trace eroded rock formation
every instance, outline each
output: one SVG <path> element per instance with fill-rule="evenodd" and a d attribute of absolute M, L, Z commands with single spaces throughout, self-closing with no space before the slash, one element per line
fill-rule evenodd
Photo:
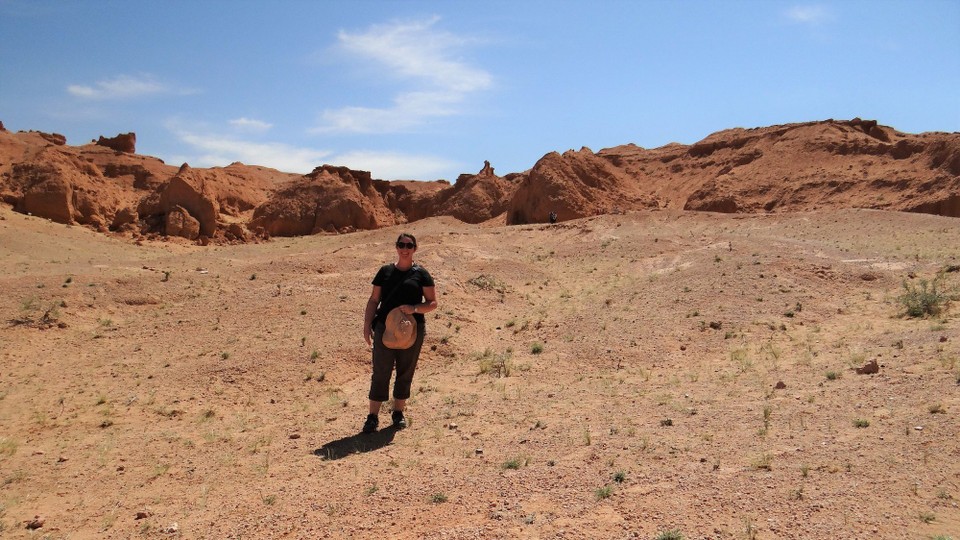
<path fill-rule="evenodd" d="M 0 124 L 0 200 L 19 211 L 61 222 L 135 234 L 173 235 L 203 242 L 245 242 L 261 237 L 335 233 L 384 227 L 437 216 L 450 216 L 470 224 L 499 219 L 508 224 L 545 223 L 553 211 L 561 221 L 601 214 L 660 208 L 718 212 L 785 212 L 837 207 L 854 207 L 923 212 L 960 218 L 960 133 L 906 134 L 872 120 L 857 118 L 719 131 L 692 145 L 673 143 L 649 150 L 630 144 L 594 151 L 587 148 L 545 154 L 530 170 L 498 176 L 488 160 L 476 174 L 461 174 L 453 185 L 445 181 L 388 181 L 373 179 L 369 172 L 323 164 L 305 176 L 239 163 L 206 169 L 168 166 L 159 159 L 135 154 L 136 134 L 130 133 L 78 147 L 69 146 L 62 135 L 34 131 L 11 133 Z"/>
<path fill-rule="evenodd" d="M 132 154 L 136 153 L 136 136 L 134 132 L 124 134 L 120 134 L 115 137 L 107 138 L 100 136 L 96 143 L 98 145 L 106 147 L 114 150 L 120 152 Z"/>

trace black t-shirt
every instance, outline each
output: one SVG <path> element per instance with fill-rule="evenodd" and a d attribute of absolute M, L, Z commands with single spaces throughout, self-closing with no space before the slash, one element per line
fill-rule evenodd
<path fill-rule="evenodd" d="M 424 268 L 416 264 L 406 271 L 399 270 L 393 262 L 381 267 L 372 281 L 372 285 L 381 287 L 380 303 L 375 315 L 373 323 L 375 325 L 377 321 L 384 320 L 387 314 L 394 308 L 401 305 L 420 304 L 423 299 L 423 287 L 434 287 L 434 280 Z M 423 324 L 425 320 L 423 314 L 418 313 L 413 315 L 419 324 Z"/>

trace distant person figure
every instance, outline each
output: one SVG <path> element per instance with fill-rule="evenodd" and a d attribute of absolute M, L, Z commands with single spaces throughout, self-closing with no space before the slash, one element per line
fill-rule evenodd
<path fill-rule="evenodd" d="M 417 249 L 417 242 L 413 234 L 403 233 L 396 239 L 397 262 L 384 265 L 379 269 L 372 282 L 373 288 L 365 308 L 363 332 L 367 345 L 372 345 L 372 373 L 369 394 L 369 412 L 362 429 L 363 434 L 377 431 L 379 423 L 378 415 L 383 402 L 388 400 L 390 378 L 395 368 L 396 374 L 393 393 L 392 425 L 399 430 L 408 426 L 404 414 L 405 406 L 410 394 L 413 377 L 425 334 L 425 321 L 423 314 L 435 310 L 437 306 L 434 282 L 427 270 L 414 262 L 413 257 Z M 383 344 L 386 315 L 395 308 L 399 308 L 402 313 L 413 316 L 417 324 L 417 332 L 415 342 L 407 349 L 390 349 Z"/>
<path fill-rule="evenodd" d="M 549 215 L 549 223 L 551 224 L 555 224 L 557 220 L 557 215 L 555 211 L 551 211 Z"/>

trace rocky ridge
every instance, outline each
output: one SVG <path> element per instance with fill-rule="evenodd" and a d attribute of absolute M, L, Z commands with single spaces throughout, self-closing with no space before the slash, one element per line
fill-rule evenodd
<path fill-rule="evenodd" d="M 242 163 L 209 169 L 171 166 L 156 158 L 136 154 L 136 134 L 129 133 L 70 147 L 62 135 L 37 132 L 9 132 L 0 125 L 0 199 L 17 211 L 68 224 L 80 224 L 102 232 L 126 233 L 134 238 L 176 236 L 200 242 L 244 242 L 272 236 L 292 236 L 374 229 L 447 215 L 467 223 L 541 224 L 554 211 L 559 221 L 654 208 L 731 213 L 786 212 L 834 208 L 872 208 L 960 217 L 960 133 L 903 133 L 875 121 L 853 118 L 720 131 L 692 145 L 673 143 L 649 150 L 630 144 L 594 151 L 587 148 L 545 154 L 530 170 L 498 176 L 488 161 L 477 174 L 462 174 L 455 182 L 387 181 L 372 178 L 369 172 L 322 164 L 305 176 Z"/>

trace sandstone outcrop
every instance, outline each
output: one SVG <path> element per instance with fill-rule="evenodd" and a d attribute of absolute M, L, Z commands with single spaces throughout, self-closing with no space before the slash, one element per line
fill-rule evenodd
<path fill-rule="evenodd" d="M 261 236 L 286 236 L 374 229 L 437 216 L 449 216 L 468 223 L 546 223 L 553 211 L 560 221 L 596 215 L 659 208 L 732 213 L 812 211 L 822 208 L 853 207 L 929 213 L 960 218 L 960 133 L 903 133 L 875 121 L 853 118 L 719 131 L 691 145 L 672 143 L 648 150 L 630 143 L 594 152 L 587 148 L 545 154 L 530 170 L 498 176 L 488 160 L 477 174 L 461 174 L 455 181 L 377 180 L 368 172 L 323 164 L 305 176 L 242 163 L 203 169 L 169 166 L 159 159 L 135 154 L 136 134 L 128 133 L 75 148 L 61 134 L 32 131 L 12 133 L 0 127 L 0 201 L 20 211 L 64 223 L 82 224 L 101 231 L 165 234 L 216 242 L 245 242 Z"/>
<path fill-rule="evenodd" d="M 165 234 L 169 236 L 175 236 L 195 240 L 200 236 L 201 227 L 200 222 L 191 215 L 187 210 L 180 206 L 175 206 L 165 215 Z"/>
<path fill-rule="evenodd" d="M 276 192 L 273 197 L 255 210 L 250 229 L 262 231 L 271 236 L 291 236 L 313 234 L 321 232 L 348 232 L 360 229 L 372 229 L 395 224 L 396 219 L 375 188 L 369 172 L 351 170 L 347 168 L 323 165 L 293 184 Z"/>
<path fill-rule="evenodd" d="M 78 223 L 90 226 L 98 230 L 105 231 L 115 215 L 119 201 L 97 167 L 74 156 L 60 152 L 56 147 L 39 151 L 31 160 L 18 163 L 11 168 L 6 185 L 4 199 L 12 203 L 16 210 L 66 224 Z"/>
<path fill-rule="evenodd" d="M 204 172 L 195 170 L 185 163 L 177 173 L 157 191 L 141 200 L 137 212 L 146 222 L 147 230 L 157 231 L 166 227 L 167 221 L 166 216 L 176 208 L 180 208 L 199 222 L 199 235 L 211 237 L 216 233 L 219 210 L 214 193 L 207 186 Z"/>
<path fill-rule="evenodd" d="M 136 136 L 134 132 L 124 134 L 120 134 L 111 138 L 107 138 L 100 136 L 96 143 L 97 145 L 106 147 L 114 150 L 118 152 L 132 154 L 136 153 Z"/>
<path fill-rule="evenodd" d="M 555 212 L 558 220 L 562 221 L 600 214 L 615 213 L 659 206 L 656 198 L 638 189 L 639 183 L 631 178 L 609 160 L 602 158 L 586 147 L 578 151 L 568 151 L 563 154 L 553 152 L 540 159 L 529 172 L 516 190 L 507 210 L 507 224 L 519 224 L 548 221 L 551 212 Z"/>
<path fill-rule="evenodd" d="M 485 161 L 484 167 L 475 175 L 461 174 L 453 186 L 435 193 L 429 206 L 432 215 L 446 215 L 467 223 L 480 223 L 491 219 L 507 211 L 509 204 L 517 189 L 517 183 L 495 175 L 494 170 L 489 161 Z"/>

